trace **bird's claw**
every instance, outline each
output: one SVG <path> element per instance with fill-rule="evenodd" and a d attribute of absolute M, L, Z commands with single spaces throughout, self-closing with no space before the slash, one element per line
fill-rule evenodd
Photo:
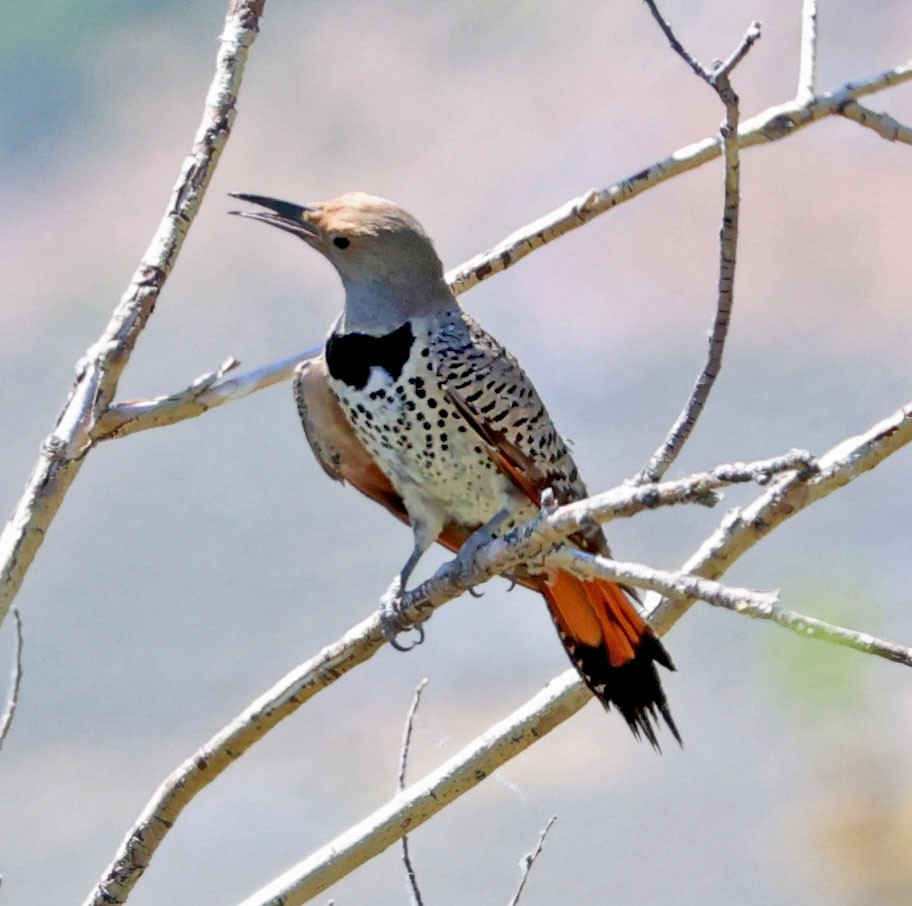
<path fill-rule="evenodd" d="M 402 590 L 401 583 L 397 577 L 381 598 L 379 612 L 379 617 L 381 632 L 388 643 L 398 651 L 406 652 L 423 643 L 425 639 L 425 631 L 421 623 L 413 624 L 405 620 L 402 613 Z M 417 639 L 410 643 L 403 643 L 398 640 L 400 634 L 414 630 L 418 633 Z"/>

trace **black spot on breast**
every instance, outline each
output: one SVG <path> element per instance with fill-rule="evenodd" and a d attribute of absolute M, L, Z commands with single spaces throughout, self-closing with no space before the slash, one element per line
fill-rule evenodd
<path fill-rule="evenodd" d="M 394 380 L 398 379 L 409 356 L 414 340 L 409 322 L 389 334 L 377 337 L 359 333 L 332 334 L 326 342 L 326 359 L 329 372 L 334 378 L 358 390 L 363 389 L 368 383 L 371 367 L 381 367 Z"/>

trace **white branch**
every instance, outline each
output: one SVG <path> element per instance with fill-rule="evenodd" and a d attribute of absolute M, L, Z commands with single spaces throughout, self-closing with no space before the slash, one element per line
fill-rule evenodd
<path fill-rule="evenodd" d="M 510 235 L 492 249 L 448 272 L 447 279 L 454 291 L 460 293 L 515 264 L 533 251 L 663 182 L 717 158 L 723 149 L 719 136 L 711 136 L 689 145 L 620 182 L 601 190 L 592 189 Z M 902 83 L 912 78 L 912 59 L 866 79 L 846 83 L 837 89 L 800 102 L 794 100 L 771 107 L 741 124 L 738 131 L 739 147 L 743 149 L 780 140 L 817 121 L 840 113 L 840 107 L 848 102 Z"/>
<path fill-rule="evenodd" d="M 460 294 L 517 263 L 532 252 L 665 181 L 711 161 L 720 155 L 723 145 L 717 135 L 686 146 L 639 172 L 602 190 L 591 189 L 549 213 L 513 232 L 492 249 L 478 255 L 449 271 L 445 277 L 455 293 Z M 314 355 L 318 347 L 313 347 L 298 355 L 214 385 L 195 397 L 191 387 L 152 400 L 115 404 L 100 419 L 95 432 L 97 440 L 122 436 L 144 429 L 172 424 L 201 414 L 209 409 L 290 378 L 297 364 Z M 835 91 L 811 98 L 804 102 L 792 101 L 772 107 L 741 124 L 738 130 L 739 149 L 768 143 L 787 137 L 799 129 L 832 115 L 842 115 L 853 100 L 899 84 L 912 78 L 912 60 L 864 80 L 846 83 Z"/>
<path fill-rule="evenodd" d="M 98 440 L 124 436 L 139 431 L 171 424 L 200 415 L 225 403 L 242 398 L 254 392 L 290 379 L 299 364 L 320 354 L 323 348 L 320 344 L 283 360 L 240 375 L 224 376 L 240 364 L 231 357 L 215 371 L 204 375 L 192 382 L 190 386 L 167 396 L 146 400 L 113 404 L 100 419 L 93 435 Z"/>
<path fill-rule="evenodd" d="M 240 906 L 298 906 L 394 843 L 407 831 L 411 832 L 459 796 L 473 788 L 501 765 L 527 748 L 577 711 L 588 701 L 590 694 L 578 680 L 576 672 L 570 669 L 554 680 L 542 691 L 504 720 L 494 725 L 436 770 L 394 797 L 384 806 L 245 900 Z"/>
<path fill-rule="evenodd" d="M 768 603 L 745 600 L 728 603 L 723 596 L 714 601 L 700 595 L 704 601 L 756 619 L 767 620 L 792 631 L 805 638 L 821 640 L 907 665 L 912 667 L 912 648 L 879 638 L 867 633 L 842 627 L 784 608 L 773 602 Z"/>
<path fill-rule="evenodd" d="M 242 906 L 294 906 L 308 899 L 396 841 L 397 835 L 414 829 L 438 809 L 438 796 L 448 801 L 476 786 L 480 759 L 484 759 L 484 775 L 530 745 L 529 733 L 545 733 L 580 709 L 591 695 L 574 669 L 570 669 L 553 680 L 546 689 L 465 748 L 442 767 L 389 802 L 389 803 L 243 902 Z M 791 504 L 780 497 L 776 489 L 790 483 L 803 486 L 807 497 L 812 483 L 816 500 L 875 466 L 912 439 L 912 403 L 863 434 L 837 445 L 821 460 L 827 465 L 821 474 L 795 472 L 777 482 L 748 509 L 772 518 L 777 509 L 767 504 L 775 496 L 785 508 Z M 912 652 L 907 648 L 784 610 L 762 601 L 751 604 L 744 599 L 733 608 L 756 617 L 767 609 L 770 619 L 792 630 L 912 665 Z M 739 538 L 741 554 L 784 520 L 784 516 Z M 659 611 L 660 621 L 653 624 L 660 636 L 675 622 Z M 719 559 L 711 562 L 718 576 L 735 557 L 727 560 L 721 551 Z"/>
<path fill-rule="evenodd" d="M 906 126 L 887 114 L 874 111 L 856 101 L 850 101 L 845 104 L 839 112 L 845 117 L 863 126 L 872 130 L 881 137 L 889 141 L 912 144 L 912 128 Z"/>
<path fill-rule="evenodd" d="M 155 793 L 125 837 L 99 883 L 85 901 L 84 906 L 103 906 L 124 901 L 184 807 L 202 790 L 282 719 L 286 718 L 311 697 L 375 653 L 384 643 L 379 615 L 375 613 L 278 682 L 180 765 Z M 458 596 L 468 587 L 510 570 L 531 550 L 542 551 L 576 531 L 591 518 L 607 520 L 666 505 L 705 501 L 715 488 L 736 482 L 768 479 L 772 473 L 783 468 L 809 467 L 809 453 L 795 451 L 785 456 L 749 464 L 733 464 L 681 480 L 653 486 L 619 488 L 586 501 L 570 504 L 515 530 L 507 540 L 495 540 L 479 549 L 470 562 L 463 555 L 442 568 L 436 575 L 406 595 L 405 615 L 414 621 L 425 619 L 433 609 Z"/>
<path fill-rule="evenodd" d="M 818 42 L 817 23 L 817 0 L 803 0 L 802 8 L 801 39 L 799 61 L 799 72 L 797 84 L 796 101 L 804 104 L 813 98 L 816 81 L 816 67 Z"/>
<path fill-rule="evenodd" d="M 15 624 L 15 644 L 9 690 L 4 708 L 0 716 L 0 747 L 1 749 L 12 725 L 18 704 L 23 674 L 23 660 L 24 634 L 22 620 L 17 608 L 13 606 L 12 611 Z"/>
<path fill-rule="evenodd" d="M 734 562 L 776 527 L 806 507 L 828 495 L 873 468 L 912 440 L 912 401 L 862 434 L 847 439 L 834 447 L 818 460 L 819 472 L 808 479 L 798 473 L 784 476 L 774 481 L 769 489 L 752 503 L 728 514 L 719 527 L 681 568 L 686 572 L 717 579 Z M 668 631 L 687 610 L 692 602 L 679 598 L 661 600 L 650 613 L 651 623 L 663 633 Z"/>
<path fill-rule="evenodd" d="M 232 0 L 221 37 L 215 70 L 191 153 L 186 157 L 164 215 L 128 286 L 102 334 L 77 365 L 77 377 L 54 430 L 46 439 L 25 490 L 0 537 L 0 619 L 2 623 L 64 497 L 94 442 L 93 431 L 115 397 L 119 380 L 141 332 L 152 313 L 196 213 L 230 131 L 247 52 L 257 32 L 259 7 L 264 0 Z"/>
<path fill-rule="evenodd" d="M 751 608 L 758 613 L 772 610 L 779 600 L 779 592 L 761 592 L 749 589 L 726 586 L 718 582 L 684 572 L 660 570 L 642 564 L 618 561 L 569 547 L 562 547 L 547 556 L 547 563 L 551 566 L 565 570 L 585 579 L 600 578 L 658 592 L 665 595 L 695 599 L 741 612 Z"/>

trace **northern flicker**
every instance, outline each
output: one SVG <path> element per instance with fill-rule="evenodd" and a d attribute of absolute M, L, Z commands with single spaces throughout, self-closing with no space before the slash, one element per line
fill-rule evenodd
<path fill-rule="evenodd" d="M 343 311 L 330 330 L 322 356 L 305 362 L 296 373 L 293 390 L 310 446 L 326 472 L 335 479 L 349 482 L 413 528 L 414 548 L 385 601 L 392 607 L 421 556 L 436 540 L 455 551 L 470 538 L 474 544 L 535 517 L 544 491 L 551 488 L 559 504 L 583 498 L 587 493 L 571 455 L 531 381 L 513 356 L 461 309 L 445 281 L 442 264 L 427 234 L 411 215 L 390 201 L 356 191 L 323 203 L 299 205 L 257 195 L 234 195 L 265 210 L 234 212 L 292 233 L 329 260 L 340 276 L 346 294 Z M 616 706 L 637 738 L 642 734 L 656 747 L 659 714 L 680 743 L 654 664 L 674 670 L 670 657 L 638 611 L 631 590 L 606 581 L 580 579 L 563 571 L 521 573 L 518 582 L 543 594 L 566 652 L 590 689 L 606 707 Z M 592 525 L 569 541 L 587 551 L 611 555 L 600 527 Z"/>

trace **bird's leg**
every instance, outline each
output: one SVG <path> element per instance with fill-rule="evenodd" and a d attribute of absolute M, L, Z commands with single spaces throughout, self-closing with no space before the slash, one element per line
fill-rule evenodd
<path fill-rule="evenodd" d="M 466 578 L 470 575 L 475 556 L 480 549 L 496 537 L 497 531 L 511 513 L 510 507 L 504 507 L 483 525 L 471 534 L 462 545 L 459 551 L 459 559 L 462 563 L 461 570 L 462 577 Z M 474 597 L 481 597 L 482 593 L 469 587 L 467 592 Z"/>
<path fill-rule="evenodd" d="M 379 615 L 382 632 L 386 640 L 397 650 L 407 651 L 423 642 L 426 635 L 421 625 L 405 621 L 402 614 L 402 597 L 405 591 L 406 584 L 420 559 L 436 538 L 426 523 L 413 521 L 413 527 L 415 542 L 413 550 L 400 572 L 393 580 L 380 599 Z M 416 629 L 419 635 L 415 643 L 404 645 L 398 641 L 398 635 L 411 629 Z"/>

